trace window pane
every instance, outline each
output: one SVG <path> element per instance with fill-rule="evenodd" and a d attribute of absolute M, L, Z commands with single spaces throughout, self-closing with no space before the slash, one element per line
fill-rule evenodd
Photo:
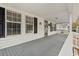
<path fill-rule="evenodd" d="M 13 34 L 16 34 L 16 23 L 13 23 Z"/>
<path fill-rule="evenodd" d="M 30 25 L 26 24 L 26 33 L 29 33 L 29 26 Z"/>
<path fill-rule="evenodd" d="M 13 33 L 13 23 L 7 23 L 7 35 L 12 35 Z"/>
<path fill-rule="evenodd" d="M 20 34 L 21 32 L 21 28 L 20 30 L 21 26 L 20 24 L 16 24 L 16 34 Z"/>
<path fill-rule="evenodd" d="M 21 21 L 21 14 L 19 14 L 18 13 L 17 18 L 18 16 L 17 21 Z"/>
<path fill-rule="evenodd" d="M 12 12 L 8 10 L 7 13 L 7 20 L 12 21 Z"/>
<path fill-rule="evenodd" d="M 22 22 L 21 21 L 21 14 L 13 11 L 8 10 L 7 13 L 7 20 L 12 21 Z"/>
<path fill-rule="evenodd" d="M 20 34 L 21 32 L 21 24 L 15 23 L 7 23 L 7 34 L 9 35 Z"/>
<path fill-rule="evenodd" d="M 12 21 L 12 17 L 11 16 L 7 16 L 7 20 Z"/>

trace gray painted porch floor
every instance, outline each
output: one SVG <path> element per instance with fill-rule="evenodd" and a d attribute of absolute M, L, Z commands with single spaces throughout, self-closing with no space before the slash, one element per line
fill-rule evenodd
<path fill-rule="evenodd" d="M 39 40 L 34 40 L 29 42 L 18 45 L 6 48 L 0 50 L 0 55 L 3 56 L 57 56 L 59 53 L 62 47 L 64 42 L 66 39 L 68 35 L 62 34 L 54 34 L 56 35 L 52 35 L 44 38 L 37 39 Z"/>

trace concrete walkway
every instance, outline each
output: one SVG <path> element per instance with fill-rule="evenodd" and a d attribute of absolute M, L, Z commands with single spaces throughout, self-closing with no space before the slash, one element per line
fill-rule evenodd
<path fill-rule="evenodd" d="M 63 44 L 65 41 L 68 35 L 58 34 L 54 34 L 56 35 L 52 35 L 45 38 L 40 38 L 42 39 L 35 40 L 25 43 L 18 45 L 10 47 L 3 49 L 0 50 L 0 55 L 5 56 L 57 56 L 59 53 L 63 45 Z"/>

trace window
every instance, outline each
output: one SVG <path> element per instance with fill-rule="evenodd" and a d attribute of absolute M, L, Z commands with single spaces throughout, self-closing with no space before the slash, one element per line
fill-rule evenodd
<path fill-rule="evenodd" d="M 8 10 L 7 13 L 7 35 L 11 35 L 20 34 L 21 32 L 21 14 L 13 11 Z"/>
<path fill-rule="evenodd" d="M 26 33 L 30 33 L 33 32 L 33 17 L 27 16 L 26 17 Z"/>

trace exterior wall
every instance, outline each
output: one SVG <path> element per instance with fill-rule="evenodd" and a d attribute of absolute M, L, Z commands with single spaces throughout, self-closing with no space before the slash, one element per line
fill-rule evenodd
<path fill-rule="evenodd" d="M 6 31 L 5 35 L 6 35 L 5 38 L 0 38 L 0 49 L 12 46 L 14 45 L 20 44 L 25 42 L 32 41 L 33 40 L 44 37 L 44 19 L 40 17 L 28 13 L 30 13 L 24 12 L 22 10 L 18 10 L 18 9 L 13 8 L 0 4 L 0 6 L 5 8 L 14 11 L 21 13 L 22 16 L 22 22 L 21 22 L 21 34 L 18 35 L 9 35 L 9 36 L 7 36 L 7 29 L 6 28 L 7 28 L 7 24 L 5 28 L 5 31 Z M 38 18 L 38 33 L 37 34 L 34 34 L 34 33 L 25 33 L 25 15 L 28 15 L 33 17 L 37 17 Z M 56 34 L 57 32 L 52 32 L 51 33 L 49 32 L 49 35 Z M 41 25 L 39 24 L 40 21 L 42 24 Z M 6 18 L 5 18 L 6 19 Z M 6 23 L 5 23 L 6 24 Z M 49 30 L 48 30 L 49 31 Z"/>
<path fill-rule="evenodd" d="M 52 31 L 51 33 L 50 28 L 50 26 L 48 26 L 48 35 L 52 35 L 53 34 L 58 33 L 58 31 Z M 52 21 L 48 21 L 48 25 L 50 22 Z M 54 23 L 52 22 L 52 24 L 56 24 Z"/>

